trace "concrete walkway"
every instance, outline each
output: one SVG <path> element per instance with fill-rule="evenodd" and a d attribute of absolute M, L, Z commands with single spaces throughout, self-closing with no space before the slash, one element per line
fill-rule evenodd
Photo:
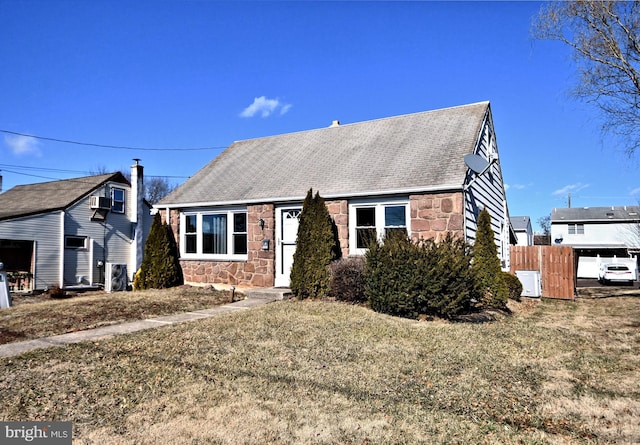
<path fill-rule="evenodd" d="M 280 289 L 268 288 L 244 291 L 246 299 L 208 309 L 170 315 L 102 327 L 31 340 L 0 345 L 0 358 L 11 357 L 37 349 L 63 346 L 69 344 L 108 338 L 118 335 L 125 334 L 191 321 L 213 317 L 220 314 L 243 310 L 264 305 L 277 300 L 286 299 L 289 295 L 288 289 Z"/>

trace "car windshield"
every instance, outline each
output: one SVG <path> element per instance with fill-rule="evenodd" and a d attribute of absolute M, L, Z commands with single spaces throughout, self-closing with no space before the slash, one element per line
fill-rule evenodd
<path fill-rule="evenodd" d="M 607 270 L 612 271 L 627 271 L 629 270 L 627 266 L 621 265 L 609 265 L 608 267 L 607 265 Z"/>

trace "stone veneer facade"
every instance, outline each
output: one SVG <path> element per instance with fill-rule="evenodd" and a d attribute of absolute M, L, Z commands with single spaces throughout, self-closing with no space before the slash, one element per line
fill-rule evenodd
<path fill-rule="evenodd" d="M 248 257 L 247 261 L 181 260 L 185 283 L 198 285 L 211 284 L 237 285 L 255 287 L 270 287 L 274 285 L 275 275 L 275 206 L 271 204 L 248 205 Z M 463 193 L 450 193 L 410 195 L 411 238 L 415 240 L 433 238 L 440 241 L 449 231 L 462 237 L 464 233 Z M 326 200 L 327 208 L 338 229 L 338 236 L 343 257 L 349 256 L 348 201 L 344 200 Z M 170 225 L 179 246 L 179 210 L 170 210 Z M 270 239 L 269 251 L 262 250 L 262 239 Z M 264 229 L 260 228 L 259 219 L 265 220 Z M 161 210 L 163 221 L 166 221 L 165 211 Z"/>
<path fill-rule="evenodd" d="M 412 240 L 427 239 L 433 238 L 438 241 L 445 237 L 447 233 L 452 233 L 458 236 L 464 237 L 464 204 L 462 191 L 455 193 L 447 193 L 410 195 L 411 235 Z"/>

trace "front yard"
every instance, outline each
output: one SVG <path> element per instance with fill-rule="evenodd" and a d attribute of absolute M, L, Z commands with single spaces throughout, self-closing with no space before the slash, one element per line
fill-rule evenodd
<path fill-rule="evenodd" d="M 45 295 L 35 296 L 15 296 L 12 308 L 0 310 L 0 344 L 4 344 L 71 332 L 153 317 L 207 308 L 231 302 L 231 293 L 224 291 L 217 291 L 212 288 L 179 287 L 165 290 L 148 290 L 137 292 L 121 292 L 107 293 L 102 291 L 79 294 L 70 298 L 50 298 Z"/>
<path fill-rule="evenodd" d="M 403 443 L 640 443 L 640 297 L 622 297 L 601 299 L 580 299 L 576 302 L 530 301 L 512 305 L 514 314 L 489 323 L 459 323 L 407 320 L 381 315 L 364 308 L 337 303 L 284 301 L 259 308 L 104 340 L 39 351 L 0 361 L 1 420 L 72 420 L 75 444 L 190 443 L 244 444 L 341 443 L 374 444 Z"/>

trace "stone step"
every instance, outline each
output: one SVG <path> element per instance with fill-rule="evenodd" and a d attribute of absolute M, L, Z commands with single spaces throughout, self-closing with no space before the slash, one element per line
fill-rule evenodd
<path fill-rule="evenodd" d="M 248 289 L 241 291 L 250 299 L 260 299 L 279 300 L 283 300 L 291 298 L 292 296 L 291 290 L 288 288 L 276 288 L 272 287 L 270 288 L 264 288 Z"/>

